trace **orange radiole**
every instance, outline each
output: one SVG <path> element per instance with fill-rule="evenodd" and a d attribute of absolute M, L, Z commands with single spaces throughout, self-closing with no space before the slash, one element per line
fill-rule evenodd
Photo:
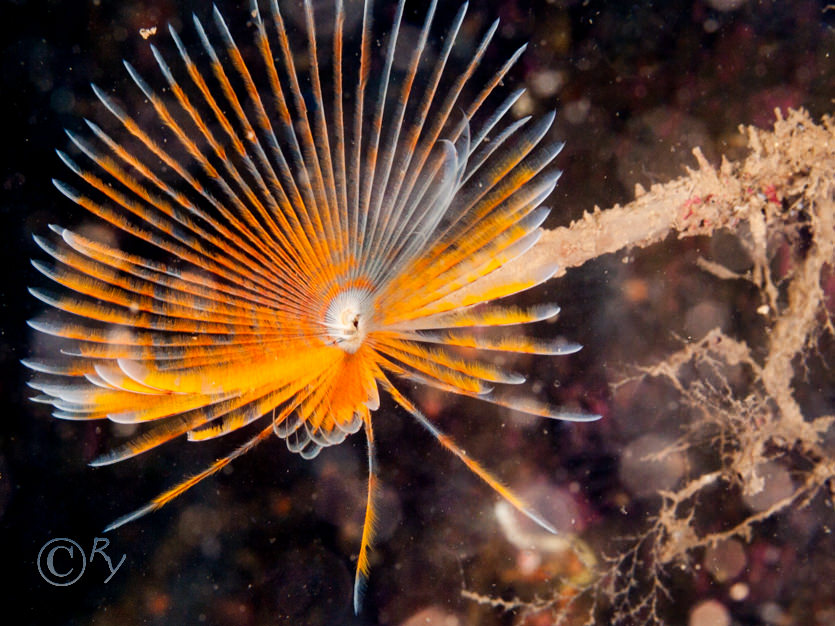
<path fill-rule="evenodd" d="M 90 138 L 67 132 L 81 160 L 57 153 L 76 178 L 54 184 L 67 197 L 122 234 L 122 246 L 53 225 L 54 237 L 34 237 L 53 263 L 32 262 L 60 288 L 30 291 L 56 311 L 29 324 L 66 342 L 57 358 L 24 361 L 37 374 L 31 385 L 59 419 L 103 419 L 147 426 L 142 434 L 93 462 L 97 467 L 130 458 L 183 435 L 198 442 L 261 422 L 251 439 L 214 464 L 112 524 L 110 530 L 158 508 L 274 434 L 306 459 L 362 429 L 369 445 L 367 507 L 355 579 L 354 606 L 358 611 L 369 567 L 368 552 L 373 536 L 376 477 L 372 416 L 385 392 L 507 501 L 548 530 L 552 528 L 420 412 L 398 386 L 405 381 L 479 399 L 536 416 L 582 421 L 599 417 L 553 407 L 522 392 L 507 392 L 525 378 L 489 362 L 491 351 L 561 355 L 580 349 L 573 343 L 528 339 L 518 327 L 486 335 L 483 327 L 517 326 L 554 317 L 560 309 L 548 303 L 526 309 L 492 302 L 544 283 L 557 268 L 530 269 L 522 262 L 510 281 L 494 281 L 492 272 L 532 249 L 548 211 L 539 205 L 553 191 L 560 173 L 550 165 L 563 145 L 546 140 L 554 117 L 509 119 L 522 90 L 486 106 L 523 49 L 518 50 L 484 85 L 473 90 L 473 77 L 499 23 L 491 25 L 465 68 L 452 68 L 449 60 L 468 7 L 460 7 L 436 49 L 429 43 L 437 1 L 430 3 L 416 42 L 400 41 L 405 0 L 397 4 L 393 24 L 379 46 L 373 33 L 371 0 L 365 0 L 356 43 L 348 45 L 344 3 L 337 0 L 320 37 L 310 0 L 304 0 L 302 25 L 291 30 L 276 0 L 263 12 L 253 1 L 250 15 L 256 48 L 244 58 L 217 7 L 211 32 L 193 18 L 199 44 L 189 49 L 171 27 L 177 63 L 149 45 L 160 72 L 155 89 L 126 61 L 127 71 L 148 102 L 136 117 L 95 85 L 94 93 L 113 117 L 110 132 L 89 121 Z M 462 358 L 459 347 L 475 348 L 482 358 Z"/>

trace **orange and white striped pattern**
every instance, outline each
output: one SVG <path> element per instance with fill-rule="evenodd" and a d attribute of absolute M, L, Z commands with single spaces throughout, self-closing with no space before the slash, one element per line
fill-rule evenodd
<path fill-rule="evenodd" d="M 121 461 L 184 435 L 194 442 L 218 437 L 258 421 L 266 422 L 246 444 L 109 527 L 114 528 L 161 506 L 275 433 L 306 459 L 363 428 L 368 442 L 369 476 L 366 518 L 357 567 L 354 602 L 359 609 L 373 532 L 376 475 L 372 418 L 383 390 L 499 494 L 546 529 L 551 527 L 435 426 L 395 384 L 409 381 L 542 417 L 583 421 L 598 417 L 564 410 L 506 390 L 525 378 L 482 359 L 462 358 L 459 348 L 554 355 L 577 351 L 576 344 L 529 339 L 517 328 L 486 336 L 479 329 L 530 323 L 554 317 L 559 308 L 548 303 L 528 309 L 489 303 L 543 283 L 556 268 L 529 270 L 522 264 L 510 283 L 487 280 L 496 269 L 526 253 L 538 241 L 547 211 L 539 206 L 555 187 L 560 172 L 550 167 L 562 146 L 545 140 L 554 118 L 507 120 L 521 89 L 498 103 L 492 112 L 482 110 L 523 50 L 518 50 L 480 90 L 470 84 L 499 23 L 492 24 L 465 68 L 451 68 L 449 60 L 468 7 L 463 5 L 430 55 L 436 0 L 430 4 L 415 44 L 400 43 L 405 0 L 400 0 L 380 55 L 373 30 L 371 0 L 365 0 L 356 50 L 347 45 L 343 0 L 335 0 L 326 38 L 318 36 L 311 1 L 305 0 L 302 32 L 290 30 L 276 0 L 263 12 L 255 1 L 250 9 L 256 50 L 245 59 L 217 8 L 211 34 L 195 16 L 194 26 L 201 45 L 190 51 L 172 28 L 175 64 L 151 44 L 160 73 L 156 90 L 128 63 L 127 70 L 149 104 L 135 117 L 95 85 L 94 93 L 112 116 L 110 133 L 88 120 L 90 138 L 67 132 L 81 158 L 58 154 L 75 176 L 71 183 L 54 182 L 63 194 L 120 233 L 127 245 L 109 244 L 54 225 L 55 238 L 34 237 L 53 263 L 32 262 L 60 288 L 32 289 L 32 294 L 59 312 L 31 322 L 32 328 L 66 341 L 58 359 L 24 362 L 38 374 L 31 384 L 59 418 L 148 425 L 139 436 L 93 462 L 99 466 Z"/>

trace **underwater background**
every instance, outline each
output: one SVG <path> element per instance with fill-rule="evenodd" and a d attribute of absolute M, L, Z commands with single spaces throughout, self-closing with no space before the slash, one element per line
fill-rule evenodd
<path fill-rule="evenodd" d="M 706 256 L 740 273 L 751 264 L 731 234 L 667 241 L 633 253 L 602 256 L 518 299 L 524 304 L 556 300 L 563 310 L 555 326 L 544 329 L 585 346 L 573 357 L 537 357 L 513 364 L 555 402 L 603 414 L 603 420 L 586 424 L 547 422 L 463 399 L 421 392 L 427 414 L 556 525 L 565 541 L 553 543 L 503 509 L 497 496 L 389 401 L 374 415 L 382 490 L 379 532 L 365 606 L 358 617 L 351 611 L 351 585 L 365 498 L 365 454 L 363 437 L 354 437 L 306 462 L 273 439 L 163 509 L 105 536 L 113 567 L 126 558 L 112 579 L 103 555 L 89 556 L 106 525 L 226 452 L 228 441 L 194 446 L 179 441 L 116 466 L 92 469 L 86 463 L 130 433 L 112 424 L 54 421 L 45 407 L 29 402 L 28 372 L 20 363 L 36 339 L 26 323 L 43 308 L 25 289 L 43 282 L 28 260 L 42 256 L 31 238 L 52 224 L 78 225 L 86 216 L 53 188 L 50 179 L 67 175 L 53 149 L 68 146 L 64 131 L 105 115 L 88 83 L 124 94 L 129 105 L 143 102 L 121 64 L 126 58 L 142 71 L 154 63 L 140 29 L 158 26 L 154 44 L 170 50 L 165 23 L 187 32 L 192 10 L 208 20 L 211 5 L 201 2 L 31 2 L 3 0 L 0 9 L 3 128 L 0 213 L 3 242 L 0 463 L 0 551 L 8 577 L 1 596 L 12 624 L 505 624 L 598 623 L 743 624 L 835 624 L 835 545 L 831 496 L 824 490 L 755 524 L 749 537 L 686 551 L 686 558 L 656 572 L 638 562 L 616 562 L 615 571 L 637 582 L 625 599 L 598 584 L 610 558 L 629 552 L 659 509 L 659 494 L 723 464 L 722 450 L 708 434 L 658 461 L 646 456 L 674 445 L 697 421 L 667 385 L 617 384 L 715 328 L 756 346 L 768 332 L 756 314 L 759 292 L 743 281 L 728 283 L 700 270 L 696 260 Z M 524 42 L 531 42 L 506 86 L 529 88 L 514 115 L 558 113 L 552 136 L 567 143 L 556 164 L 565 172 L 550 199 L 549 228 L 564 226 L 592 209 L 632 200 L 636 183 L 648 189 L 696 166 L 690 149 L 699 145 L 709 161 L 743 159 L 748 151 L 739 124 L 771 129 L 775 110 L 805 107 L 816 121 L 833 110 L 835 94 L 835 11 L 825 1 L 679 0 L 634 3 L 557 0 L 472 0 L 464 27 L 463 60 L 496 16 L 502 23 L 482 65 L 494 69 Z M 731 482 L 707 494 L 692 523 L 695 532 L 728 528 L 786 498 L 811 460 L 800 449 L 771 461 L 759 500 Z M 799 399 L 810 417 L 835 413 L 833 337 L 825 333 L 807 358 L 796 360 Z M 90 560 L 80 580 L 64 588 L 49 585 L 38 571 L 38 552 L 52 538 L 73 538 Z M 246 3 L 219 4 L 241 46 L 247 44 Z M 418 29 L 425 11 L 423 2 L 407 2 L 406 21 Z M 389 24 L 395 3 L 375 2 L 375 20 Z M 446 25 L 459 6 L 443 2 L 435 22 Z M 823 282 L 832 319 L 834 283 L 831 270 Z M 835 455 L 831 434 L 818 455 Z M 666 592 L 653 595 L 656 573 Z"/>

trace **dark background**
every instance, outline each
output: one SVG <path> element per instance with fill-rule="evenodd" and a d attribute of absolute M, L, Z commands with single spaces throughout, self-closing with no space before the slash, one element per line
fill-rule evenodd
<path fill-rule="evenodd" d="M 383 497 L 381 532 L 364 612 L 355 619 L 348 606 L 365 494 L 364 441 L 359 436 L 307 463 L 272 440 L 163 510 L 108 535 L 113 562 L 126 555 L 125 564 L 107 585 L 107 565 L 97 556 L 79 582 L 67 588 L 51 587 L 39 577 L 35 560 L 42 545 L 52 537 L 72 537 L 88 551 L 106 524 L 227 451 L 229 440 L 194 447 L 181 442 L 113 467 L 92 470 L 85 464 L 119 437 L 109 426 L 54 421 L 42 407 L 28 402 L 27 371 L 19 364 L 34 336 L 24 322 L 42 309 L 25 288 L 43 282 L 28 261 L 40 255 L 30 235 L 47 233 L 48 223 L 78 224 L 81 211 L 53 189 L 50 178 L 69 176 L 53 151 L 68 144 L 62 128 L 82 130 L 81 117 L 101 118 L 106 114 L 93 98 L 88 83 L 130 92 L 121 58 L 146 64 L 150 55 L 138 29 L 172 21 L 179 30 L 191 30 L 191 10 L 209 21 L 209 7 L 199 2 L 119 1 L 32 2 L 3 0 L 0 4 L 0 102 L 3 126 L 0 177 L 2 250 L 0 386 L 3 408 L 0 435 L 0 550 L 8 582 L 3 587 L 3 613 L 14 623 L 43 624 L 399 624 L 429 606 L 456 615 L 462 623 L 513 623 L 513 615 L 477 611 L 459 593 L 469 583 L 480 593 L 510 597 L 519 592 L 502 573 L 517 567 L 503 543 L 491 511 L 497 497 L 388 401 L 376 415 Z M 710 159 L 743 155 L 739 123 L 770 127 L 775 107 L 806 106 L 816 118 L 831 111 L 835 85 L 835 11 L 825 12 L 826 1 L 741 2 L 735 10 L 717 11 L 718 1 L 616 2 L 473 0 L 465 28 L 480 34 L 496 16 L 503 23 L 484 65 L 495 67 L 524 41 L 532 43 L 509 82 L 531 87 L 530 112 L 559 109 L 555 135 L 568 143 L 557 164 L 566 172 L 551 200 L 551 225 L 565 224 L 593 207 L 631 200 L 634 183 L 664 182 L 693 162 L 689 148 L 699 144 Z M 624 362 L 639 362 L 673 344 L 672 332 L 687 332 L 683 309 L 630 308 L 620 284 L 621 259 L 602 259 L 549 284 L 545 290 L 564 307 L 559 332 L 586 345 L 583 353 L 554 365 L 540 359 L 529 366 L 547 384 L 559 377 L 556 399 L 605 413 L 604 421 L 587 425 L 513 423 L 506 429 L 494 409 L 432 397 L 441 424 L 513 486 L 546 474 L 554 484 L 569 486 L 585 529 L 616 515 L 626 489 L 618 475 L 618 457 L 631 434 L 608 409 L 608 385 Z M 639 254 L 634 271 L 661 283 L 679 270 L 674 259 L 697 253 L 706 242 L 694 241 Z M 716 590 L 678 589 L 671 620 L 686 619 L 688 608 Z M 225 1 L 220 6 L 245 41 L 244 7 Z M 737 623 L 764 623 L 755 606 L 735 606 Z M 379 1 L 375 16 L 384 24 L 391 20 L 392 4 Z M 407 20 L 419 24 L 422 3 L 408 2 Z M 173 47 L 162 27 L 153 41 L 169 52 Z M 458 5 L 441 7 L 437 24 L 446 23 Z"/>

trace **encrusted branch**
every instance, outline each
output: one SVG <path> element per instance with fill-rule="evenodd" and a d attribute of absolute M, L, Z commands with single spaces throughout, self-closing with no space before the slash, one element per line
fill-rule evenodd
<path fill-rule="evenodd" d="M 713 547 L 733 537 L 749 542 L 758 523 L 806 505 L 833 484 L 835 463 L 823 440 L 835 420 L 835 414 L 805 415 L 794 390 L 799 375 L 824 334 L 834 334 L 832 306 L 824 284 L 835 265 L 835 124 L 829 116 L 816 125 L 805 111 L 790 111 L 785 119 L 780 113 L 772 132 L 746 128 L 750 153 L 741 163 L 724 160 L 717 169 L 696 149 L 697 168 L 675 180 L 646 190 L 637 186 L 634 202 L 606 210 L 595 209 L 567 227 L 547 231 L 533 250 L 517 262 L 544 268 L 558 265 L 557 276 L 598 256 L 650 246 L 671 237 L 711 236 L 721 229 L 736 236 L 751 261 L 751 269 L 741 274 L 713 261 L 698 259 L 697 266 L 720 280 L 751 282 L 762 295 L 756 312 L 764 317 L 767 333 L 755 340 L 732 336 L 716 328 L 654 364 L 635 364 L 639 374 L 614 385 L 652 379 L 672 388 L 692 417 L 677 440 L 643 459 L 646 463 L 708 445 L 712 447 L 717 464 L 699 469 L 676 488 L 662 491 L 646 527 L 615 554 L 605 558 L 609 565 L 594 583 L 578 594 L 589 598 L 587 620 L 592 624 L 601 606 L 607 606 L 612 623 L 664 622 L 662 604 L 668 591 L 664 580 L 674 565 L 686 568 L 698 549 Z M 767 469 L 777 463 L 792 475 L 792 491 L 767 498 L 761 508 L 745 513 L 721 530 L 697 522 L 710 516 L 710 493 L 729 488 L 742 497 L 752 497 L 767 489 Z M 540 598 L 532 602 L 495 600 L 495 607 L 522 609 L 522 615 L 550 611 L 556 621 L 566 618 L 566 605 L 558 603 L 563 591 L 556 589 L 552 599 Z M 780 248 L 790 261 L 777 269 L 774 260 Z M 513 263 L 496 272 L 498 278 L 513 276 Z M 728 382 L 740 368 L 747 374 Z M 679 412 L 668 419 L 681 420 Z"/>
<path fill-rule="evenodd" d="M 809 183 L 819 186 L 835 184 L 835 123 L 828 116 L 817 126 L 804 110 L 792 110 L 785 119 L 777 110 L 778 120 L 772 132 L 749 127 L 740 130 L 748 135 L 750 154 L 743 162 L 730 162 L 724 159 L 718 169 L 709 163 L 697 147 L 694 152 L 698 168 L 688 170 L 686 175 L 667 183 L 653 185 L 649 192 L 636 185 L 634 201 L 605 210 L 598 207 L 569 226 L 547 231 L 532 251 L 516 263 L 544 265 L 559 264 L 557 276 L 594 258 L 621 250 L 646 247 L 664 240 L 674 232 L 679 238 L 712 234 L 723 227 L 735 232 L 744 221 L 750 224 L 751 236 L 757 252 L 765 256 L 766 240 L 765 212 L 769 205 L 779 206 L 783 199 L 803 191 Z M 515 264 L 508 264 L 500 272 L 513 273 Z"/>

